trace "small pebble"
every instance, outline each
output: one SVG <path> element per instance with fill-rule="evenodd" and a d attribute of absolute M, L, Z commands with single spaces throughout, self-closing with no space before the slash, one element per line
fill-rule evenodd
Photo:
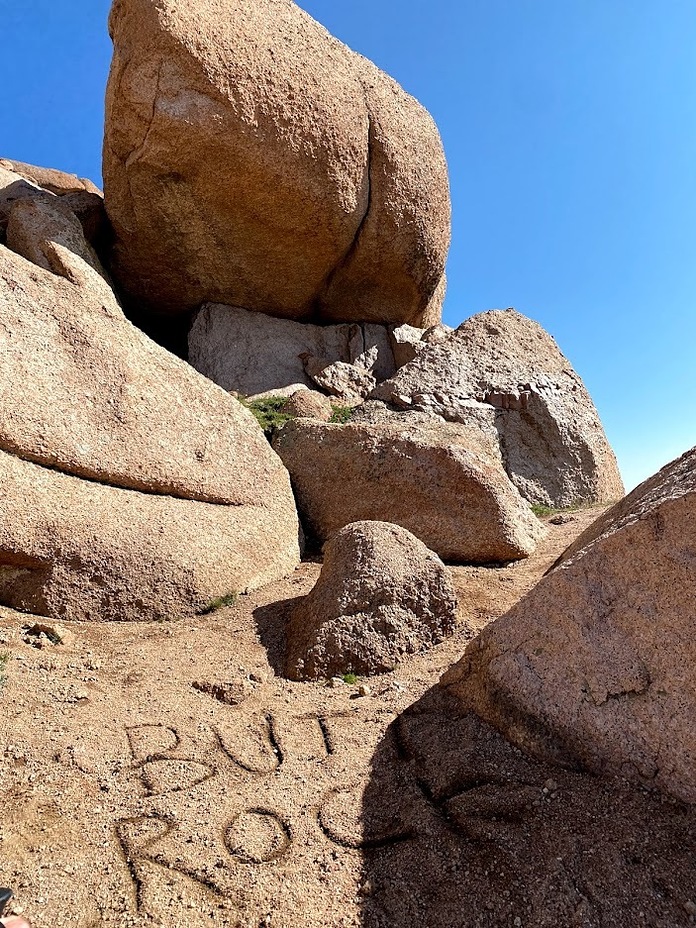
<path fill-rule="evenodd" d="M 361 684 L 358 689 L 358 694 L 362 697 L 366 697 L 371 695 L 371 688 L 365 684 Z"/>

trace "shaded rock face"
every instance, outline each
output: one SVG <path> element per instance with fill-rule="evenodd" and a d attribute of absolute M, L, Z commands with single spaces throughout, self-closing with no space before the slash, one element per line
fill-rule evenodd
<path fill-rule="evenodd" d="M 487 628 L 468 648 L 462 660 L 442 680 L 467 705 L 524 749 L 564 764 L 579 764 L 601 774 L 614 774 L 661 789 L 691 803 L 696 800 L 696 616 L 696 448 L 645 482 L 598 520 L 571 546 L 551 572 L 508 614 Z"/>
<path fill-rule="evenodd" d="M 114 300 L 103 301 L 101 292 L 48 272 L 0 245 L 0 448 L 3 452 L 3 497 L 0 507 L 0 565 L 4 565 L 0 601 L 12 605 L 34 603 L 43 615 L 96 618 L 94 586 L 100 587 L 102 600 L 112 599 L 102 618 L 153 618 L 161 584 L 172 592 L 165 602 L 171 617 L 185 615 L 221 595 L 283 576 L 298 560 L 297 520 L 287 473 L 267 444 L 253 417 L 235 400 L 147 338 L 126 320 Z M 92 270 L 78 255 L 64 249 L 76 266 Z M 205 558 L 201 557 L 203 538 L 211 547 Z M 129 512 L 133 530 L 124 529 L 125 514 Z M 16 576 L 14 567 L 34 571 Z"/>
<path fill-rule="evenodd" d="M 318 385 L 310 370 L 321 371 L 334 362 L 341 362 L 359 369 L 354 375 L 372 375 L 370 390 L 377 381 L 392 376 L 396 369 L 388 331 L 384 326 L 368 324 L 316 325 L 277 318 L 243 309 L 208 303 L 195 315 L 188 337 L 189 361 L 198 371 L 225 389 L 248 396 L 280 391 L 296 383 L 311 387 Z"/>
<path fill-rule="evenodd" d="M 226 0 L 222 5 L 212 0 L 114 0 L 109 21 L 115 50 L 108 87 L 104 163 L 106 208 L 115 230 L 114 275 L 132 296 L 167 314 L 190 310 L 208 300 L 295 319 L 419 323 L 440 318 L 444 266 L 450 239 L 450 207 L 446 164 L 438 132 L 427 112 L 386 75 L 344 46 L 289 0 Z"/>
<path fill-rule="evenodd" d="M 440 559 L 406 529 L 388 523 L 365 521 L 348 524 L 325 545 L 322 572 L 313 590 L 294 610 L 289 623 L 286 672 L 292 679 L 318 679 L 352 672 L 365 675 L 389 671 L 406 655 L 427 649 L 452 634 L 455 624 L 457 599 L 447 570 Z"/>
<path fill-rule="evenodd" d="M 522 495 L 532 502 L 560 508 L 583 502 L 604 502 L 618 499 L 625 493 L 616 461 L 589 393 L 552 338 L 538 324 L 511 309 L 481 313 L 464 322 L 457 330 L 420 348 L 415 358 L 374 391 L 371 396 L 401 408 L 427 410 L 451 421 L 470 422 L 477 406 L 491 406 L 496 412 L 495 425 L 506 470 Z"/>
<path fill-rule="evenodd" d="M 411 414 L 370 423 L 352 422 L 342 426 L 299 419 L 288 423 L 274 437 L 274 447 L 289 470 L 301 518 L 307 530 L 322 543 L 350 522 L 366 520 L 392 522 L 406 528 L 446 561 L 484 563 L 523 558 L 531 553 L 545 531 L 505 474 L 495 444 L 480 430 Z"/>

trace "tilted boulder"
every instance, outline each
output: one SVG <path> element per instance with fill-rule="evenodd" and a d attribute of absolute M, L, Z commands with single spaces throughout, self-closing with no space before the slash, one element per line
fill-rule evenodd
<path fill-rule="evenodd" d="M 377 381 L 390 377 L 396 370 L 388 332 L 385 326 L 366 324 L 316 325 L 278 318 L 240 308 L 208 303 L 196 313 L 188 337 L 189 361 L 193 367 L 226 390 L 253 397 L 261 393 L 275 393 L 297 383 L 315 387 L 314 379 L 306 371 L 303 359 L 308 355 L 326 360 L 327 365 L 337 361 L 356 365 L 373 375 Z"/>
<path fill-rule="evenodd" d="M 439 320 L 450 231 L 450 206 L 446 164 L 438 131 L 427 112 L 387 76 L 336 40 L 290 0 L 227 0 L 222 4 L 208 0 L 115 0 L 109 17 L 114 55 L 108 87 L 104 163 L 106 207 L 116 235 L 113 270 L 121 286 L 152 308 L 167 313 L 182 312 L 212 301 L 297 319 L 425 323 Z"/>
<path fill-rule="evenodd" d="M 523 558 L 532 552 L 545 531 L 505 474 L 495 444 L 480 430 L 411 414 L 375 423 L 328 424 L 307 420 L 295 420 L 286 424 L 274 437 L 274 447 L 289 470 L 301 518 L 308 532 L 323 543 L 348 523 L 365 520 L 390 522 L 403 526 L 446 561 L 485 563 Z"/>
<path fill-rule="evenodd" d="M 492 624 L 468 647 L 461 662 L 442 681 L 470 707 L 523 749 L 564 764 L 578 764 L 600 774 L 615 774 L 666 791 L 686 801 L 696 802 L 696 547 L 696 452 L 695 448 L 637 488 L 584 532 L 540 583 L 505 616 Z"/>
<path fill-rule="evenodd" d="M 513 310 L 483 312 L 465 321 L 452 334 L 441 336 L 419 349 L 415 358 L 372 392 L 372 397 L 404 409 L 413 408 L 437 414 L 450 421 L 470 422 L 473 407 L 486 405 L 496 410 L 495 422 L 505 468 L 522 495 L 532 502 L 560 508 L 583 502 L 610 502 L 622 497 L 624 490 L 616 460 L 605 434 L 596 409 L 584 385 L 552 338 L 536 323 Z"/>
<path fill-rule="evenodd" d="M 345 526 L 326 544 L 321 574 L 314 588 L 295 609 L 289 622 L 286 672 L 292 679 L 318 679 L 352 672 L 365 675 L 389 671 L 406 655 L 422 651 L 440 642 L 455 630 L 457 600 L 448 572 L 441 560 L 413 535 L 402 527 L 382 522 L 362 521 Z"/>
<path fill-rule="evenodd" d="M 83 591 L 86 611 L 92 612 L 90 588 L 101 583 L 103 598 L 113 597 L 109 617 L 122 610 L 123 618 L 149 618 L 156 599 L 162 561 L 172 561 L 164 574 L 172 589 L 187 590 L 174 614 L 184 615 L 218 596 L 285 575 L 298 560 L 297 520 L 287 473 L 267 444 L 253 416 L 235 400 L 131 326 L 115 303 L 106 303 L 91 288 L 48 272 L 0 245 L 0 450 L 6 453 L 0 521 L 0 564 L 49 570 L 49 581 L 35 577 L 30 582 L 51 583 L 50 614 L 63 615 L 61 601 L 72 618 L 78 618 Z M 198 542 L 190 541 L 190 560 L 186 562 L 183 541 L 197 523 L 208 540 L 218 530 L 221 539 L 205 563 L 199 561 Z M 120 506 L 133 513 L 133 525 L 150 524 L 139 547 L 137 532 L 123 534 L 114 514 Z M 16 580 L 4 577 L 0 602 L 17 603 Z M 127 553 L 130 560 L 126 589 L 117 579 Z M 24 494 L 23 487 L 32 481 L 43 490 Z M 27 598 L 26 577 L 21 580 L 21 601 Z M 72 534 L 70 546 L 54 541 Z M 72 497 L 82 516 L 70 511 Z M 133 611 L 138 601 L 144 604 L 140 614 Z M 76 265 L 88 266 L 74 253 Z M 90 550 L 100 550 L 98 563 Z M 89 509 L 98 503 L 104 511 Z"/>

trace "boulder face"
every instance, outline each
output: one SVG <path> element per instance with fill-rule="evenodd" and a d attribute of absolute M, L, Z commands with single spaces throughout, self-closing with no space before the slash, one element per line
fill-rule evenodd
<path fill-rule="evenodd" d="M 186 0 L 114 0 L 109 20 L 115 53 L 108 85 L 104 164 L 106 208 L 115 231 L 113 274 L 130 295 L 163 313 L 183 312 L 212 301 L 296 319 L 413 323 L 440 315 L 444 267 L 450 239 L 450 207 L 446 164 L 437 128 L 419 104 L 379 70 L 340 43 L 290 0 Z"/>
<path fill-rule="evenodd" d="M 289 623 L 286 673 L 293 679 L 316 679 L 348 673 L 371 674 L 389 671 L 405 656 L 434 646 L 455 630 L 457 600 L 448 572 L 441 560 L 410 532 L 396 525 L 380 522 L 363 521 L 347 525 L 325 545 L 322 572 L 314 588 L 294 610 Z"/>
<path fill-rule="evenodd" d="M 226 390 L 252 397 L 261 393 L 279 392 L 292 385 L 317 386 L 308 370 L 307 359 L 320 359 L 325 363 L 317 365 L 319 370 L 336 361 L 356 366 L 380 380 L 390 377 L 396 369 L 388 332 L 385 326 L 365 324 L 316 325 L 277 318 L 239 308 L 207 303 L 196 314 L 188 336 L 189 362 L 197 370 Z"/>
<path fill-rule="evenodd" d="M 475 405 L 492 407 L 496 411 L 495 425 L 505 468 L 522 495 L 531 502 L 561 508 L 584 502 L 611 502 L 623 496 L 624 489 L 615 458 L 594 405 L 582 381 L 557 346 L 554 340 L 536 323 L 513 310 L 493 310 L 472 317 L 453 332 L 420 347 L 414 359 L 372 392 L 372 397 L 404 409 L 414 408 L 439 415 L 450 421 L 469 422 Z"/>
<path fill-rule="evenodd" d="M 376 422 L 350 422 L 344 426 L 297 419 L 284 425 L 274 437 L 274 447 L 289 470 L 303 525 L 316 540 L 324 542 L 349 523 L 362 520 L 392 522 L 407 529 L 446 561 L 483 563 L 505 561 L 526 557 L 532 552 L 545 531 L 505 474 L 495 445 L 483 431 L 411 414 Z"/>
<path fill-rule="evenodd" d="M 4 571 L 0 600 L 10 605 L 45 599 L 51 615 L 79 618 L 93 615 L 93 585 L 101 586 L 101 597 L 113 599 L 105 617 L 151 618 L 160 582 L 171 585 L 170 617 L 182 616 L 221 595 L 283 576 L 298 560 L 297 519 L 287 473 L 268 445 L 252 415 L 228 395 L 146 337 L 127 321 L 114 301 L 106 302 L 88 286 L 57 276 L 0 246 L 0 446 L 3 456 L 3 498 L 0 504 L 0 565 L 42 570 L 18 579 Z M 79 256 L 64 248 L 78 267 L 88 267 Z M 210 554 L 200 559 L 204 537 L 211 543 Z M 122 528 L 126 513 L 130 513 L 132 532 Z"/>
<path fill-rule="evenodd" d="M 541 582 L 505 616 L 491 625 L 469 646 L 462 660 L 442 681 L 470 707 L 523 749 L 564 764 L 578 764 L 600 774 L 615 774 L 667 792 L 687 802 L 696 802 L 696 619 L 696 452 L 695 448 L 648 480 L 586 530 Z"/>

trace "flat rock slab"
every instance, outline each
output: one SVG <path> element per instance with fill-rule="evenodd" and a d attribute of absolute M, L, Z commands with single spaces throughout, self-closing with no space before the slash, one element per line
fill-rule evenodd
<path fill-rule="evenodd" d="M 346 524 L 364 520 L 393 522 L 406 528 L 442 558 L 449 561 L 481 563 L 519 559 L 530 554 L 545 531 L 505 474 L 494 444 L 481 430 L 413 415 L 372 423 L 328 424 L 299 419 L 285 425 L 275 436 L 274 447 L 289 470 L 302 521 L 312 535 L 323 543 Z"/>
<path fill-rule="evenodd" d="M 469 646 L 461 663 L 446 676 L 444 681 L 459 698 L 524 749 L 562 763 L 579 764 L 597 773 L 615 774 L 664 791 L 689 802 L 696 802 L 696 643 L 696 450 L 691 451 L 652 477 L 605 514 L 578 539 L 537 587 Z"/>

